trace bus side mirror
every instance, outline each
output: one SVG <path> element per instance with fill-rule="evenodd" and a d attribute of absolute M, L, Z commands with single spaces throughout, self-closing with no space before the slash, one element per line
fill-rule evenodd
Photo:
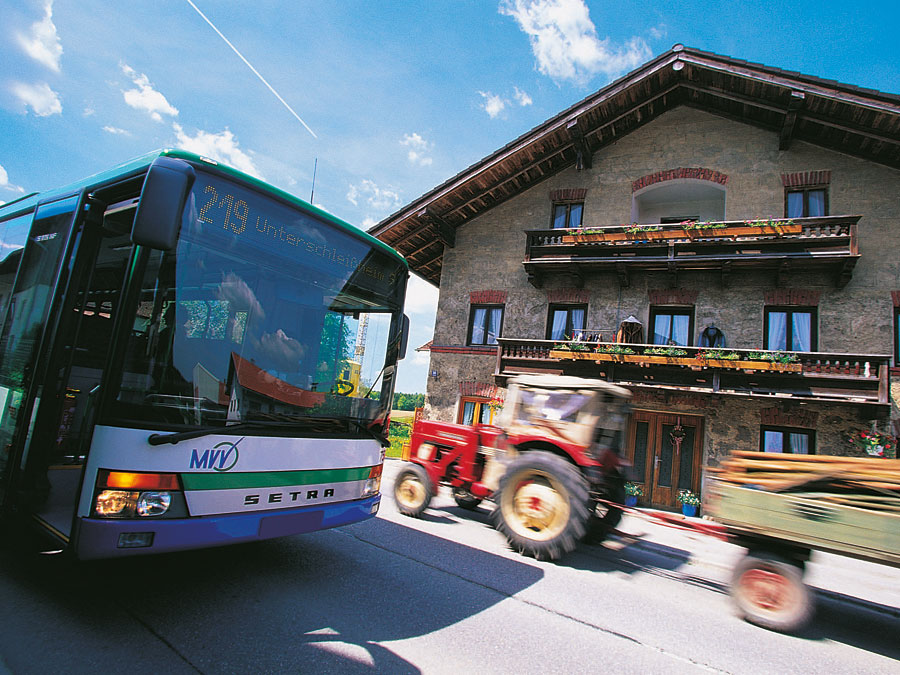
<path fill-rule="evenodd" d="M 398 360 L 403 360 L 406 356 L 409 338 L 410 326 L 410 321 L 408 316 L 404 314 L 402 323 L 400 348 Z"/>
<path fill-rule="evenodd" d="M 180 231 L 183 213 L 187 199 L 195 179 L 195 172 L 189 164 L 181 160 L 165 157 L 159 157 L 151 164 L 144 182 L 137 211 L 132 228 L 131 239 L 133 243 L 167 251 L 175 250 Z"/>

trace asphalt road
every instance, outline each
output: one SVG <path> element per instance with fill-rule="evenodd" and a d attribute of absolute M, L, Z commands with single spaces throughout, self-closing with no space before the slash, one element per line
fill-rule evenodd
<path fill-rule="evenodd" d="M 900 587 L 900 571 L 873 565 L 839 569 L 845 587 L 820 591 L 817 618 L 802 635 L 788 636 L 761 630 L 734 617 L 726 592 L 729 565 L 739 550 L 675 531 L 582 548 L 555 564 L 539 562 L 513 554 L 490 524 L 487 505 L 472 513 L 460 510 L 444 492 L 420 521 L 398 515 L 389 494 L 399 462 L 386 464 L 383 505 L 377 519 L 344 528 L 251 545 L 122 561 L 72 565 L 55 557 L 30 557 L 8 545 L 0 551 L 0 601 L 4 610 L 0 639 L 0 655 L 7 671 L 15 673 L 93 673 L 105 669 L 183 673 L 579 673 L 583 672 L 878 673 L 900 673 L 900 610 L 880 596 Z M 861 570 L 880 575 L 861 598 L 850 596 Z M 621 529 L 642 530 L 641 523 L 628 518 Z"/>

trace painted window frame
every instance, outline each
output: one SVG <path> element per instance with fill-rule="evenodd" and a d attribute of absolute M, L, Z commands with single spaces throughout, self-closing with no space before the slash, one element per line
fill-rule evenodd
<path fill-rule="evenodd" d="M 786 321 L 786 326 L 793 326 L 792 314 L 797 313 L 810 313 L 810 350 L 800 350 L 794 349 L 792 334 L 786 334 L 784 351 L 806 351 L 813 352 L 818 351 L 818 306 L 803 306 L 765 305 L 764 310 L 763 333 L 763 349 L 768 350 L 773 349 L 769 342 L 770 316 L 772 312 L 783 312 L 787 314 Z"/>
<path fill-rule="evenodd" d="M 791 218 L 810 217 L 809 212 L 809 194 L 815 192 L 823 192 L 823 211 L 822 216 L 826 216 L 830 214 L 829 205 L 829 185 L 816 185 L 799 188 L 786 188 L 784 198 L 784 214 L 786 218 Z M 789 211 L 789 200 L 791 194 L 802 194 L 802 213 L 791 215 Z"/>
<path fill-rule="evenodd" d="M 812 455 L 816 454 L 816 435 L 814 429 L 773 425 L 761 425 L 759 436 L 759 452 L 766 452 L 766 432 L 780 434 L 782 435 L 782 454 L 805 454 Z M 790 434 L 802 435 L 807 437 L 808 453 L 795 453 L 790 448 Z M 786 442 L 789 449 L 784 451 Z M 769 452 L 774 453 L 777 451 L 770 451 Z"/>
<path fill-rule="evenodd" d="M 464 396 L 459 399 L 457 418 L 457 424 L 471 424 L 476 423 L 493 424 L 494 410 L 491 409 L 489 404 L 491 399 L 480 396 Z M 473 415 L 472 422 L 466 422 L 466 404 L 473 404 Z"/>
<path fill-rule="evenodd" d="M 500 319 L 495 338 L 502 336 L 503 325 L 505 317 L 505 305 L 496 303 L 471 303 L 470 308 L 466 342 L 467 346 L 496 346 L 497 340 L 489 341 L 489 322 L 492 310 L 500 309 Z M 481 328 L 484 341 L 474 343 L 473 338 L 476 326 L 475 321 L 477 313 L 481 309 L 485 310 L 484 323 Z"/>
<path fill-rule="evenodd" d="M 548 311 L 545 336 L 546 340 L 556 340 L 573 339 L 575 331 L 585 331 L 587 324 L 588 303 L 550 303 L 548 307 Z M 558 311 L 566 311 L 567 313 L 565 326 L 562 337 L 553 337 L 554 314 Z M 583 325 L 579 327 L 574 327 L 572 319 L 572 310 L 579 310 L 583 311 Z"/>
<path fill-rule="evenodd" d="M 550 229 L 578 228 L 582 226 L 584 211 L 584 200 L 578 201 L 554 201 L 552 204 L 550 222 Z M 563 225 L 557 226 L 557 212 L 563 209 L 565 212 Z M 578 223 L 572 223 L 572 211 L 573 207 L 578 207 Z"/>
<path fill-rule="evenodd" d="M 651 305 L 649 314 L 648 331 L 648 342 L 652 344 L 675 344 L 671 342 L 660 343 L 656 342 L 656 335 L 655 326 L 657 317 L 662 315 L 675 316 L 687 316 L 689 321 L 688 326 L 687 341 L 685 345 L 678 346 L 693 346 L 694 342 L 695 322 L 695 306 Z M 675 323 L 671 321 L 669 335 L 671 340 L 671 330 Z"/>

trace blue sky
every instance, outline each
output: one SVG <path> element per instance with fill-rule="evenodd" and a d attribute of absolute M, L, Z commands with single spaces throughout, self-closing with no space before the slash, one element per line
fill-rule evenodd
<path fill-rule="evenodd" d="M 316 162 L 315 204 L 364 229 L 538 124 L 677 43 L 724 55 L 892 93 L 900 93 L 900 5 L 896 2 L 771 2 L 519 0 L 254 0 L 17 0 L 1 0 L 0 11 L 0 202 L 73 181 L 159 147 L 182 147 L 224 161 L 309 201 Z M 406 310 L 412 321 L 411 349 L 432 339 L 437 291 L 414 277 Z M 398 391 L 425 392 L 428 354 L 411 351 L 400 370 Z"/>

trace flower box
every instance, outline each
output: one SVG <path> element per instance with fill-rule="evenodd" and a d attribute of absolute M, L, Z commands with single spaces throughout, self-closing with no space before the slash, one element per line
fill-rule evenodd
<path fill-rule="evenodd" d="M 745 225 L 736 225 L 719 228 L 702 227 L 688 228 L 674 228 L 634 232 L 622 231 L 616 231 L 563 235 L 561 239 L 563 243 L 570 244 L 627 241 L 646 241 L 676 239 L 707 239 L 730 238 L 741 236 L 746 236 L 798 234 L 802 233 L 803 225 L 798 223 L 778 223 L 770 225 L 755 226 Z"/>
<path fill-rule="evenodd" d="M 731 360 L 725 359 L 703 359 L 692 357 L 682 357 L 658 355 L 602 353 L 580 351 L 558 350 L 551 350 L 549 354 L 550 358 L 573 360 L 620 362 L 644 364 L 673 365 L 686 366 L 696 368 L 710 367 L 749 370 L 762 370 L 784 372 L 802 372 L 802 363 L 785 363 L 766 361 Z"/>

